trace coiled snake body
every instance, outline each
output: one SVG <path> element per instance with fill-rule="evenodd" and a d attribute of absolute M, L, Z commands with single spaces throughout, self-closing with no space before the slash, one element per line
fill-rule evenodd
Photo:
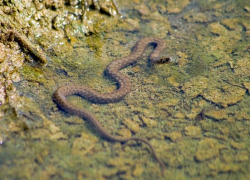
<path fill-rule="evenodd" d="M 163 166 L 163 164 L 157 156 L 153 147 L 147 140 L 137 137 L 124 138 L 112 135 L 104 129 L 104 128 L 99 122 L 97 118 L 91 113 L 84 109 L 79 108 L 75 106 L 65 99 L 66 97 L 72 95 L 78 95 L 89 101 L 100 104 L 116 102 L 120 100 L 125 96 L 131 91 L 131 83 L 127 76 L 126 76 L 118 71 L 123 68 L 139 60 L 142 56 L 144 52 L 147 45 L 151 44 L 155 44 L 156 46 L 152 53 L 150 55 L 150 62 L 153 64 L 159 62 L 159 56 L 163 49 L 165 49 L 165 45 L 164 40 L 157 38 L 151 37 L 147 37 L 138 41 L 133 48 L 131 54 L 125 57 L 116 59 L 109 64 L 106 69 L 106 74 L 118 83 L 118 89 L 110 93 L 103 94 L 93 89 L 84 86 L 76 85 L 67 85 L 59 87 L 55 92 L 53 97 L 57 104 L 63 109 L 68 112 L 79 116 L 91 122 L 96 129 L 102 136 L 104 138 L 111 141 L 121 142 L 125 142 L 133 140 L 142 142 L 148 145 L 157 161 Z"/>

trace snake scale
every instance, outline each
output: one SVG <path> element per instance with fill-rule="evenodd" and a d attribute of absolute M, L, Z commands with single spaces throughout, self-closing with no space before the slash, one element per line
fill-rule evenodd
<path fill-rule="evenodd" d="M 134 137 L 126 138 L 115 136 L 106 131 L 95 116 L 91 113 L 84 109 L 79 108 L 67 101 L 66 97 L 72 95 L 78 95 L 91 102 L 100 104 L 111 103 L 119 101 L 131 91 L 131 83 L 127 76 L 126 76 L 118 71 L 122 69 L 129 65 L 138 61 L 142 56 L 147 46 L 150 44 L 156 45 L 154 49 L 150 55 L 150 60 L 151 64 L 158 63 L 163 59 L 160 59 L 160 54 L 165 48 L 165 43 L 163 39 L 152 37 L 145 37 L 137 42 L 132 49 L 132 52 L 128 56 L 116 59 L 109 64 L 106 69 L 106 74 L 115 81 L 117 82 L 118 86 L 117 90 L 110 93 L 103 94 L 93 89 L 89 88 L 85 86 L 77 85 L 67 85 L 59 87 L 54 93 L 53 97 L 56 103 L 64 110 L 70 113 L 78 116 L 91 122 L 95 128 L 101 135 L 104 139 L 111 141 L 120 142 L 124 143 L 131 140 L 140 141 L 148 145 L 156 159 L 162 167 L 164 166 L 158 157 L 152 145 L 146 140 L 138 137 Z"/>

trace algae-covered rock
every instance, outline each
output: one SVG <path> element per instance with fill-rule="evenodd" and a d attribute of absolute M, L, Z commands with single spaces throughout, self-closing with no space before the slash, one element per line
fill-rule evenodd
<path fill-rule="evenodd" d="M 220 120 L 226 120 L 228 118 L 228 114 L 226 110 L 225 109 L 221 109 L 219 110 L 211 110 L 205 111 L 205 115 L 219 121 Z"/>
<path fill-rule="evenodd" d="M 141 119 L 143 123 L 144 124 L 148 127 L 156 127 L 157 125 L 157 121 L 154 120 L 146 117 L 144 116 L 140 116 Z"/>
<path fill-rule="evenodd" d="M 107 178 L 111 178 L 117 176 L 118 176 L 122 179 L 134 179 L 131 177 L 132 173 L 135 177 L 135 175 L 140 176 L 140 171 L 144 171 L 142 170 L 144 169 L 140 170 L 141 169 L 135 170 L 139 172 L 134 172 L 133 168 L 133 164 L 134 164 L 132 160 L 131 159 L 127 159 L 119 157 L 118 158 L 114 158 L 110 159 L 107 163 L 108 169 L 103 169 L 102 172 L 103 176 Z"/>
<path fill-rule="evenodd" d="M 73 143 L 71 151 L 73 152 L 71 153 L 78 155 L 82 157 L 89 153 L 93 150 L 95 146 L 97 141 L 98 141 L 97 137 L 95 137 L 95 136 L 91 134 L 87 134 L 83 132 L 81 135 L 81 137 L 75 139 Z"/>
<path fill-rule="evenodd" d="M 167 0 L 167 5 L 166 9 L 168 13 L 172 13 L 174 14 L 179 13 L 191 2 L 188 0 L 176 0 L 178 1 L 171 0 Z"/>
<path fill-rule="evenodd" d="M 219 142 L 217 140 L 209 138 L 202 139 L 204 140 L 199 141 L 197 149 L 195 156 L 196 160 L 201 161 L 203 161 L 211 159 L 215 157 L 219 156 L 220 150 L 225 147 L 224 146 L 219 144 Z"/>
<path fill-rule="evenodd" d="M 244 86 L 247 90 L 250 95 L 250 82 L 244 82 L 243 84 Z"/>
<path fill-rule="evenodd" d="M 126 138 L 130 138 L 132 135 L 131 130 L 126 128 L 122 128 L 120 129 L 115 133 L 118 135 Z"/>
<path fill-rule="evenodd" d="M 228 28 L 228 29 L 232 30 L 236 29 L 238 25 L 239 19 L 225 19 L 220 22 Z"/>
<path fill-rule="evenodd" d="M 240 143 L 233 141 L 231 141 L 230 144 L 232 147 L 232 148 L 236 149 L 241 150 L 246 148 L 244 143 Z"/>
<path fill-rule="evenodd" d="M 182 86 L 182 90 L 186 93 L 188 97 L 193 98 L 194 98 L 203 93 L 204 89 L 206 89 L 207 88 L 209 79 L 205 77 L 201 76 L 196 77 L 192 78 L 189 82 L 187 82 Z"/>
<path fill-rule="evenodd" d="M 150 9 L 144 4 L 139 4 L 141 5 L 137 5 L 133 8 L 141 14 L 139 15 L 143 15 L 146 16 L 150 14 Z"/>
<path fill-rule="evenodd" d="M 225 86 L 218 88 L 219 87 L 210 86 L 210 87 L 206 89 L 202 95 L 205 99 L 215 103 L 224 107 L 226 107 L 229 105 L 235 104 L 242 100 L 243 100 L 246 90 L 240 87 L 234 86 Z"/>
<path fill-rule="evenodd" d="M 208 167 L 210 170 L 210 174 L 214 176 L 219 173 L 226 172 L 237 172 L 239 170 L 239 166 L 238 165 L 231 162 L 232 163 L 225 163 L 220 160 L 218 159 L 220 158 L 217 158 L 214 160 L 210 163 L 209 163 Z"/>
<path fill-rule="evenodd" d="M 204 13 L 200 13 L 190 12 L 184 16 L 184 19 L 188 21 L 189 22 L 198 22 L 203 23 L 208 21 L 208 16 Z"/>
<path fill-rule="evenodd" d="M 226 33 L 226 30 L 224 26 L 223 26 L 219 23 L 211 23 L 210 25 L 209 23 L 209 27 L 211 32 L 212 33 L 219 36 L 220 35 L 222 35 Z"/>
<path fill-rule="evenodd" d="M 188 126 L 184 128 L 184 132 L 186 136 L 196 137 L 200 137 L 202 135 L 201 132 L 201 128 L 196 126 Z"/>
<path fill-rule="evenodd" d="M 124 125 L 132 131 L 132 132 L 137 133 L 140 129 L 139 124 L 138 123 L 126 118 L 123 120 L 123 124 L 126 124 Z"/>
<path fill-rule="evenodd" d="M 133 176 L 136 177 L 140 177 L 142 174 L 144 170 L 144 169 L 140 164 L 136 164 L 135 168 L 132 173 Z"/>
<path fill-rule="evenodd" d="M 250 77 L 250 64 L 249 57 L 245 57 L 247 58 L 243 58 L 238 60 L 237 61 L 234 65 L 235 75 L 246 77 Z"/>
<path fill-rule="evenodd" d="M 241 151 L 237 153 L 235 157 L 235 161 L 240 162 L 248 161 L 249 159 L 249 153 L 246 151 Z"/>
<path fill-rule="evenodd" d="M 166 132 L 165 137 L 169 138 L 171 141 L 176 142 L 178 140 L 182 138 L 182 133 L 178 131 L 172 131 L 174 132 L 167 133 Z"/>

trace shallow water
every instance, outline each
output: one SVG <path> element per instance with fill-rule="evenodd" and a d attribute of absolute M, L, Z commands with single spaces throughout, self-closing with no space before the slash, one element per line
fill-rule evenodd
<path fill-rule="evenodd" d="M 249 107 L 250 75 L 250 47 L 249 43 L 250 33 L 250 7 L 246 1 L 194 0 L 162 1 L 158 0 L 150 1 L 131 0 L 124 2 L 116 2 L 123 18 L 109 17 L 96 27 L 98 31 L 88 37 L 79 35 L 81 31 L 68 41 L 60 37 L 54 45 L 49 45 L 46 52 L 50 59 L 48 65 L 42 68 L 27 63 L 19 70 L 23 80 L 14 84 L 20 95 L 20 105 L 14 108 L 4 107 L 5 116 L 1 121 L 0 176 L 4 179 L 191 179 L 248 179 L 250 170 L 250 138 L 249 134 L 250 111 Z M 141 61 L 122 70 L 131 80 L 133 84 L 132 91 L 121 102 L 104 105 L 93 104 L 75 96 L 69 97 L 69 101 L 80 107 L 85 108 L 94 113 L 107 130 L 113 134 L 127 136 L 131 135 L 146 138 L 155 148 L 158 156 L 166 165 L 164 176 L 161 176 L 159 165 L 150 152 L 147 146 L 140 143 L 130 142 L 124 146 L 119 143 L 114 143 L 104 140 L 92 127 L 89 123 L 76 116 L 71 115 L 58 108 L 51 96 L 58 86 L 69 84 L 82 84 L 98 90 L 104 93 L 113 91 L 117 86 L 103 72 L 108 63 L 119 57 L 128 55 L 136 41 L 145 36 L 155 36 L 165 39 L 168 47 L 165 54 L 171 56 L 176 61 L 151 67 L 147 63 L 148 55 L 153 48 L 149 49 Z"/>

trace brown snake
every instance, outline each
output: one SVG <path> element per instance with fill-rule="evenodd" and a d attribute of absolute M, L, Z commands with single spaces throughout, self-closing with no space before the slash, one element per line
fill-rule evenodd
<path fill-rule="evenodd" d="M 137 42 L 133 48 L 131 54 L 125 57 L 117 59 L 113 61 L 107 66 L 106 71 L 107 75 L 117 82 L 119 88 L 111 93 L 103 94 L 93 89 L 84 86 L 76 85 L 68 85 L 62 86 L 57 89 L 54 94 L 54 99 L 59 106 L 63 109 L 68 112 L 79 116 L 91 122 L 99 133 L 106 139 L 112 141 L 123 142 L 132 141 L 130 140 L 140 141 L 148 145 L 150 148 L 154 156 L 161 166 L 164 167 L 163 163 L 160 160 L 157 156 L 153 147 L 147 140 L 137 137 L 124 138 L 112 135 L 104 129 L 104 128 L 99 122 L 97 118 L 91 113 L 84 109 L 79 108 L 75 106 L 66 100 L 66 97 L 72 95 L 78 95 L 89 101 L 100 104 L 116 102 L 120 100 L 125 96 L 131 91 L 131 83 L 127 76 L 126 76 L 118 71 L 123 68 L 139 60 L 142 56 L 144 52 L 147 45 L 152 44 L 157 45 L 154 50 L 150 55 L 150 61 L 152 64 L 161 62 L 163 60 L 158 58 L 160 54 L 165 48 L 165 43 L 163 39 L 152 37 L 145 37 Z"/>

